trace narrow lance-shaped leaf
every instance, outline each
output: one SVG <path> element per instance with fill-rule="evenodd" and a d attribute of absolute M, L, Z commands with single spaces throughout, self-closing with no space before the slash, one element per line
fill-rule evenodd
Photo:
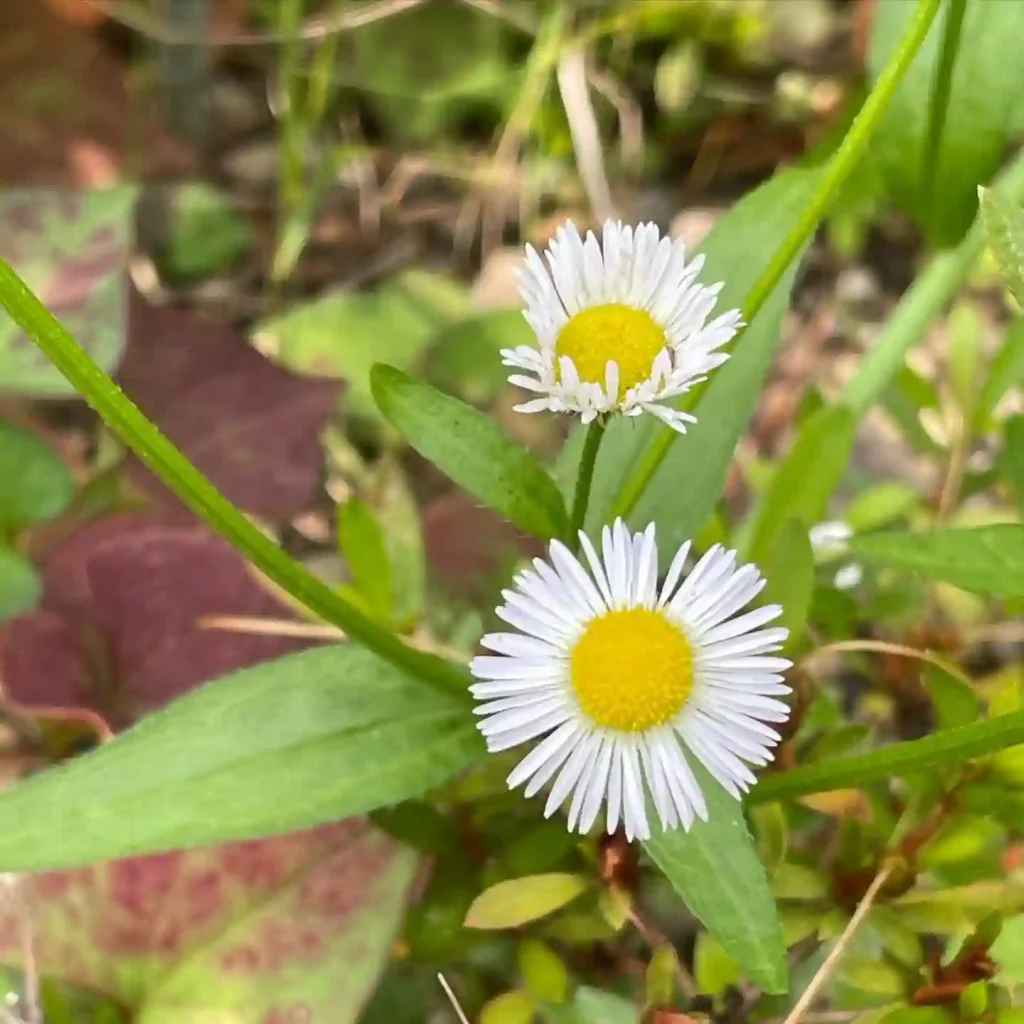
<path fill-rule="evenodd" d="M 766 604 L 779 604 L 782 608 L 782 615 L 776 624 L 790 630 L 784 650 L 790 651 L 801 641 L 808 614 L 814 585 L 814 557 L 807 527 L 800 518 L 794 516 L 787 521 L 778 532 L 771 550 L 760 563 L 767 582 L 761 600 Z"/>
<path fill-rule="evenodd" d="M 564 536 L 568 527 L 564 504 L 555 483 L 534 456 L 511 441 L 491 418 L 463 402 L 446 395 L 392 367 L 378 364 L 371 374 L 372 393 L 380 411 L 419 453 L 437 466 L 455 482 L 525 531 L 543 538 Z"/>
<path fill-rule="evenodd" d="M 391 569 L 382 528 L 370 506 L 358 498 L 351 498 L 340 505 L 338 511 L 338 528 L 339 544 L 353 578 L 354 586 L 370 606 L 375 616 L 386 622 L 391 620 L 394 609 Z"/>
<path fill-rule="evenodd" d="M 1000 524 L 978 528 L 937 530 L 927 533 L 884 533 L 858 537 L 851 540 L 850 549 L 855 556 L 879 565 L 910 571 L 977 593 L 1007 598 L 1024 596 L 1024 524 Z"/>
<path fill-rule="evenodd" d="M 361 648 L 331 645 L 269 662 L 204 685 L 95 751 L 28 779 L 0 794 L 0 870 L 15 871 L 69 867 L 104 859 L 273 834 L 311 826 L 398 803 L 445 781 L 483 755 L 483 746 L 467 708 L 458 700 L 428 689 Z"/>
<path fill-rule="evenodd" d="M 850 786 L 863 786 L 899 775 L 907 775 L 943 766 L 949 766 L 1024 743 L 1024 712 L 1016 711 L 990 719 L 940 731 L 919 740 L 899 742 L 866 754 L 834 758 L 769 775 L 754 788 L 748 798 L 750 803 L 762 803 Z"/>
<path fill-rule="evenodd" d="M 786 991 L 787 970 L 781 925 L 764 867 L 759 860 L 744 819 L 742 806 L 722 789 L 699 765 L 695 765 L 708 807 L 708 821 L 695 823 L 688 832 L 680 829 L 661 833 L 645 843 L 645 848 L 690 909 L 700 919 L 734 961 L 756 984 L 772 994 Z"/>
<path fill-rule="evenodd" d="M 1004 447 L 999 461 L 1003 476 L 1009 485 L 1019 510 L 1024 514 L 1024 414 L 1018 413 L 1007 421 L 1004 432 Z"/>
<path fill-rule="evenodd" d="M 794 443 L 776 471 L 760 509 L 754 529 L 749 558 L 763 566 L 770 555 L 773 543 L 791 516 L 799 515 L 805 523 L 812 524 L 823 518 L 829 498 L 841 479 L 852 447 L 856 429 L 856 419 L 849 409 L 841 405 L 824 408 L 812 415 L 802 427 Z"/>
<path fill-rule="evenodd" d="M 1005 282 L 1018 304 L 1024 309 L 1024 208 L 1013 200 L 990 189 L 979 188 L 980 209 L 987 241 L 996 259 Z"/>

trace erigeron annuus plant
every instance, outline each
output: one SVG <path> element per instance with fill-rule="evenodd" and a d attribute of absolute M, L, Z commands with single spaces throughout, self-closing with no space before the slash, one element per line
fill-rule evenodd
<path fill-rule="evenodd" d="M 547 545 L 547 556 L 518 569 L 496 614 L 511 630 L 486 632 L 470 666 L 430 653 L 309 573 L 245 518 L 152 426 L 5 265 L 0 265 L 0 302 L 109 424 L 175 491 L 270 579 L 347 638 L 345 642 L 216 680 L 88 755 L 0 794 L 0 870 L 35 870 L 285 831 L 387 808 L 434 790 L 451 800 L 455 780 L 499 769 L 512 787 L 546 793 L 545 804 L 518 801 L 516 814 L 562 813 L 592 854 L 600 832 L 634 840 L 741 971 L 765 992 L 786 991 L 789 968 L 779 908 L 748 826 L 748 808 L 964 762 L 1024 741 L 1024 712 L 1014 711 L 906 742 L 804 764 L 768 765 L 791 724 L 791 664 L 808 656 L 804 625 L 815 578 L 809 525 L 821 521 L 848 456 L 857 422 L 891 385 L 906 353 L 943 302 L 982 247 L 980 227 L 930 266 L 843 393 L 807 418 L 745 527 L 712 522 L 729 543 L 707 538 L 735 447 L 755 407 L 800 254 L 866 148 L 936 18 L 941 0 L 921 0 L 841 145 L 825 168 L 784 171 L 736 205 L 695 255 L 648 225 L 606 224 L 600 237 L 561 226 L 546 259 L 527 249 L 521 284 L 534 342 L 501 353 L 525 395 L 522 413 L 566 413 L 581 419 L 553 474 L 483 413 L 390 366 L 376 367 L 372 389 L 378 408 L 409 444 L 482 502 Z M 848 538 L 850 563 L 914 572 L 1003 599 L 1021 598 L 1022 527 L 1008 524 L 965 530 L 932 530 Z M 953 34 L 935 74 L 924 152 L 941 143 L 957 42 Z M 896 871 L 890 850 L 871 850 L 878 878 L 855 895 L 870 903 Z M 1019 194 L 1024 174 L 1018 159 L 992 194 Z M 1015 246 L 1000 235 L 1004 272 L 1012 275 Z"/>

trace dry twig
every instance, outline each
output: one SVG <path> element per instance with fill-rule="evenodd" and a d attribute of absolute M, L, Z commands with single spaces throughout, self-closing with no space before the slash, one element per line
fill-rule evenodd
<path fill-rule="evenodd" d="M 582 46 L 565 50 L 557 64 L 557 79 L 562 102 L 568 122 L 581 179 L 592 210 L 599 221 L 603 222 L 612 217 L 614 213 L 604 161 L 600 134 L 589 92 L 586 64 L 586 53 Z"/>
<path fill-rule="evenodd" d="M 461 1024 L 470 1024 L 455 995 L 449 984 L 443 974 L 439 972 L 437 976 L 440 984 L 457 1015 Z"/>
<path fill-rule="evenodd" d="M 893 867 L 886 865 L 877 874 L 860 901 L 841 935 L 793 1008 L 782 1024 L 797 1024 L 817 997 L 821 989 L 841 959 L 849 943 L 859 928 L 891 873 Z"/>

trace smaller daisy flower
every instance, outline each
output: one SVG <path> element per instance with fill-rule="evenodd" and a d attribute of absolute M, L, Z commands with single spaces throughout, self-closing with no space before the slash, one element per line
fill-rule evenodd
<path fill-rule="evenodd" d="M 546 253 L 547 267 L 534 248 L 527 244 L 525 265 L 518 273 L 525 316 L 537 335 L 537 345 L 502 350 L 504 364 L 522 371 L 509 377 L 509 381 L 540 396 L 516 407 L 517 411 L 579 413 L 584 423 L 616 410 L 633 417 L 647 411 L 682 433 L 695 419 L 669 404 L 729 358 L 721 349 L 742 325 L 739 310 L 731 310 L 708 322 L 722 285 L 701 286 L 695 282 L 704 262 L 703 255 L 687 261 L 684 242 L 661 238 L 656 224 L 640 224 L 636 229 L 611 220 L 603 226 L 603 244 L 589 231 L 584 241 L 571 221 L 558 230 Z"/>
<path fill-rule="evenodd" d="M 688 758 L 697 760 L 736 799 L 757 781 L 749 767 L 770 763 L 779 734 L 766 723 L 786 721 L 790 708 L 777 698 L 789 692 L 781 674 L 792 663 L 773 654 L 789 635 L 785 628 L 763 628 L 781 613 L 774 604 L 738 614 L 765 586 L 755 565 L 736 566 L 736 553 L 714 545 L 684 578 L 689 542 L 679 549 L 660 588 L 654 526 L 632 535 L 620 520 L 603 530 L 600 556 L 585 534 L 579 534 L 586 565 L 557 540 L 550 545 L 549 560 L 534 559 L 532 568 L 519 572 L 496 614 L 517 631 L 485 635 L 480 643 L 492 653 L 473 659 L 479 727 L 492 752 L 539 740 L 508 777 L 510 789 L 525 784 L 528 798 L 552 781 L 544 816 L 550 816 L 570 797 L 569 830 L 589 831 L 605 804 L 609 834 L 622 822 L 628 838 L 649 838 L 648 797 L 664 829 L 689 828 L 696 818 L 707 819 L 707 804 Z"/>

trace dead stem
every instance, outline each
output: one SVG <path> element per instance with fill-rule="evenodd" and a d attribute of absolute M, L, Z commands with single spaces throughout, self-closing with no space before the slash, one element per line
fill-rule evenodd
<path fill-rule="evenodd" d="M 652 952 L 661 947 L 672 947 L 672 943 L 656 926 L 642 918 L 635 907 L 631 906 L 626 917 L 642 936 Z M 676 978 L 680 989 L 688 999 L 694 999 L 699 993 L 699 989 L 694 979 L 676 957 Z"/>
<path fill-rule="evenodd" d="M 793 1009 L 785 1019 L 782 1024 L 797 1024 L 818 995 L 821 989 L 841 959 L 849 943 L 859 928 L 892 871 L 891 865 L 886 865 L 878 873 L 860 901 L 841 935 L 797 1002 Z"/>
<path fill-rule="evenodd" d="M 452 989 L 443 974 L 439 972 L 437 975 L 438 980 L 459 1019 L 460 1024 L 471 1024 L 458 1002 L 456 997 Z"/>
<path fill-rule="evenodd" d="M 922 661 L 940 668 L 951 675 L 966 686 L 973 689 L 973 684 L 970 678 L 949 660 L 930 652 L 900 644 L 873 640 L 851 640 L 829 644 L 812 651 L 804 657 L 800 666 L 809 671 L 809 663 L 825 654 L 849 652 L 868 652 L 893 654 Z"/>
<path fill-rule="evenodd" d="M 565 50 L 559 61 L 556 75 L 563 106 L 568 122 L 578 169 L 591 209 L 599 221 L 603 222 L 613 217 L 614 211 L 603 157 L 601 138 L 589 92 L 587 73 L 587 55 L 582 47 Z"/>

